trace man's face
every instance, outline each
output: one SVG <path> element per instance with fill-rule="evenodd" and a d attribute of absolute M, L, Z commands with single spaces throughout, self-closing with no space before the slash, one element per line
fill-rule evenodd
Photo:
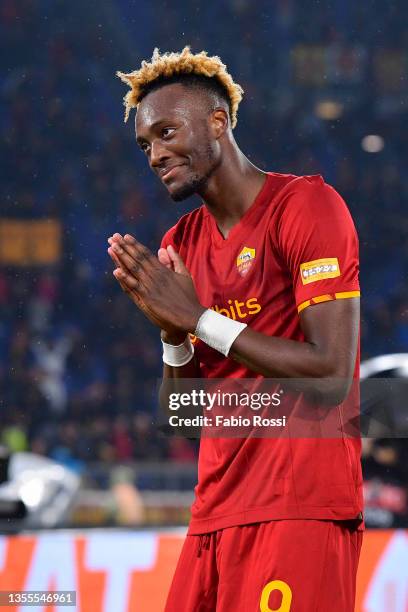
<path fill-rule="evenodd" d="M 220 149 L 218 140 L 213 137 L 210 126 L 208 105 L 203 98 L 204 93 L 194 89 L 192 90 L 180 84 L 169 84 L 149 93 L 139 105 L 136 117 L 136 135 L 138 144 L 147 156 L 150 166 L 164 184 L 173 200 L 180 201 L 195 193 L 203 191 L 210 176 L 219 164 L 220 158 Z"/>

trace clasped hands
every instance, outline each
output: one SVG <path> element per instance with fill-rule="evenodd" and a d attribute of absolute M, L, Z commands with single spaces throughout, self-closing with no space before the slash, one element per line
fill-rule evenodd
<path fill-rule="evenodd" d="M 172 337 L 181 337 L 187 333 L 193 333 L 200 317 L 206 309 L 200 303 L 195 290 L 193 281 L 182 259 L 172 246 L 159 249 L 157 257 L 153 255 L 149 249 L 140 243 L 132 235 L 116 233 L 108 239 L 109 246 L 108 252 L 117 268 L 112 272 L 122 289 L 148 318 L 154 324 Z"/>

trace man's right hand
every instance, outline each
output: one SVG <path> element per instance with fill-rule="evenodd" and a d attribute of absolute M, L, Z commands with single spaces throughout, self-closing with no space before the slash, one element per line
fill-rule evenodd
<path fill-rule="evenodd" d="M 158 251 L 158 261 L 165 267 L 175 273 L 186 278 L 188 284 L 190 283 L 194 287 L 193 281 L 181 257 L 171 244 L 166 248 L 160 248 Z M 126 281 L 125 274 L 120 277 L 115 275 L 123 291 L 127 294 L 149 319 L 154 324 L 160 327 L 159 321 L 155 317 L 151 310 L 146 307 L 141 297 Z M 182 344 L 186 337 L 186 332 L 175 329 L 168 329 L 170 330 L 161 329 L 161 337 L 163 341 L 169 344 L 177 345 Z M 130 273 L 113 249 L 111 248 L 108 251 L 117 267 L 124 270 L 126 274 Z M 108 239 L 108 241 L 111 247 L 118 239 L 122 238 L 119 234 L 116 234 Z"/>

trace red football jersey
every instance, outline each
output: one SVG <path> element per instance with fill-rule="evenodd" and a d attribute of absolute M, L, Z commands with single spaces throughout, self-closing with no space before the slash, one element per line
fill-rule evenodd
<path fill-rule="evenodd" d="M 358 239 L 352 219 L 343 200 L 333 188 L 326 184 L 320 175 L 299 177 L 287 174 L 269 173 L 265 183 L 252 205 L 224 239 L 213 218 L 204 205 L 183 216 L 164 236 L 161 246 L 172 244 L 180 254 L 192 276 L 201 304 L 226 316 L 246 323 L 253 329 L 266 335 L 304 341 L 299 316 L 301 310 L 320 302 L 359 296 L 358 263 Z M 276 519 L 355 519 L 362 510 L 362 481 L 360 461 L 360 440 L 340 436 L 336 439 L 273 439 L 263 438 L 227 439 L 201 438 L 198 475 L 189 533 L 198 534 L 236 525 Z M 208 378 L 241 378 L 262 377 L 195 339 L 195 350 L 200 362 L 201 376 Z M 354 375 L 358 378 L 358 357 Z"/>

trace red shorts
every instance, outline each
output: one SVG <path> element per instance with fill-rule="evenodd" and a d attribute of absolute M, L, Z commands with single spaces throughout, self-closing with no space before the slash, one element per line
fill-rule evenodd
<path fill-rule="evenodd" d="M 356 574 L 363 535 L 355 521 L 284 520 L 261 523 L 228 528 L 200 536 L 188 535 L 185 541 L 168 596 L 165 612 L 354 612 Z"/>

